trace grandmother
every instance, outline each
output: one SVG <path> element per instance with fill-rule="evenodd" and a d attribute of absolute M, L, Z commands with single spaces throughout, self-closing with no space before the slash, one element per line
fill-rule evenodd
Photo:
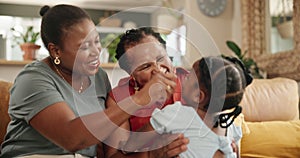
<path fill-rule="evenodd" d="M 122 124 L 121 127 L 127 130 L 134 131 L 141 131 L 143 126 L 149 122 L 152 113 L 155 108 L 161 109 L 170 104 L 174 103 L 174 101 L 180 101 L 184 102 L 181 97 L 181 81 L 189 72 L 181 68 L 177 68 L 173 67 L 170 59 L 166 51 L 166 42 L 161 38 L 160 34 L 156 32 L 150 27 L 140 27 L 142 28 L 128 30 L 121 36 L 119 44 L 117 46 L 116 54 L 120 67 L 127 72 L 130 76 L 120 80 L 118 84 L 109 94 L 108 102 L 118 103 L 117 104 L 125 98 L 139 94 L 142 89 L 149 86 L 149 82 L 159 74 L 166 76 L 177 76 L 173 78 L 173 82 L 176 82 L 176 86 L 167 80 L 160 78 L 165 82 L 161 83 L 162 87 L 151 83 L 150 92 L 152 95 L 157 93 L 153 91 L 157 89 L 165 90 L 166 94 L 163 96 L 158 97 L 159 99 L 149 103 L 147 106 L 144 106 L 132 114 L 128 121 Z M 116 132 L 110 136 L 110 140 L 111 146 L 116 146 L 121 142 L 127 140 L 130 133 L 124 134 L 126 132 Z M 118 151 L 111 147 L 106 147 L 106 152 L 109 156 L 119 155 Z"/>

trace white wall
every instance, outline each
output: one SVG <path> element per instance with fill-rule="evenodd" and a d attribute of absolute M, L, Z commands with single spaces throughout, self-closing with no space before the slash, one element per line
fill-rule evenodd
<path fill-rule="evenodd" d="M 197 4 L 197 0 L 186 0 L 185 11 L 191 19 L 186 21 L 187 27 L 187 38 L 193 42 L 193 44 L 198 46 L 201 50 L 200 55 L 194 46 L 190 43 L 187 47 L 187 53 L 186 58 L 188 66 L 201 57 L 201 55 L 207 55 L 211 54 L 220 53 L 231 54 L 232 52 L 227 48 L 226 43 L 227 40 L 232 40 L 236 42 L 239 46 L 241 42 L 241 17 L 240 4 L 240 0 L 228 0 L 226 8 L 224 12 L 220 15 L 216 17 L 209 17 L 204 15 L 199 9 Z M 199 24 L 201 24 L 208 32 L 212 38 L 216 45 L 216 47 L 210 42 L 206 42 L 211 40 L 204 34 L 199 31 Z"/>
<path fill-rule="evenodd" d="M 186 55 L 183 59 L 184 66 L 189 67 L 193 62 L 201 57 L 201 54 L 220 53 L 230 54 L 231 52 L 225 44 L 226 40 L 232 40 L 240 45 L 242 37 L 241 32 L 241 17 L 240 0 L 227 0 L 227 5 L 225 11 L 220 15 L 216 17 L 209 17 L 204 15 L 199 9 L 197 4 L 197 0 L 185 0 L 184 7 L 184 11 L 187 17 L 193 20 L 185 20 L 185 24 L 187 25 L 187 40 L 192 41 L 189 43 L 187 43 L 187 51 Z M 12 68 L 9 70 L 1 66 L 0 69 L 0 78 L 7 78 L 10 80 L 14 77 L 15 73 L 20 71 Z M 211 44 L 207 44 L 207 37 L 204 35 L 199 33 L 199 28 L 197 27 L 200 23 L 208 32 L 208 33 L 212 38 L 216 45 L 216 47 Z M 195 48 L 191 43 L 195 44 L 200 45 L 202 51 L 200 55 Z M 110 77 L 112 73 L 110 69 L 106 69 Z M 120 71 L 119 77 L 126 75 Z M 117 75 L 112 77 L 115 79 Z M 10 73 L 9 74 L 10 70 L 14 73 Z M 113 86 L 117 83 L 112 83 Z M 153 20 L 152 23 L 156 23 Z M 113 74 L 118 74 L 114 72 Z M 152 20 L 156 18 L 152 18 Z"/>
<path fill-rule="evenodd" d="M 242 19 L 241 10 L 241 4 L 240 0 L 233 0 L 233 11 L 232 24 L 231 28 L 232 34 L 231 40 L 235 41 L 240 47 L 242 44 L 242 21 L 241 17 Z M 226 47 L 228 51 L 230 50 Z"/>
<path fill-rule="evenodd" d="M 15 65 L 0 65 L 0 80 L 4 80 L 6 81 L 13 82 L 18 73 L 22 70 L 23 66 Z"/>

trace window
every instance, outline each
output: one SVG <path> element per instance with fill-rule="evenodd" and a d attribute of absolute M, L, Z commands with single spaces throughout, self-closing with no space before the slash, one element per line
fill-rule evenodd
<path fill-rule="evenodd" d="M 289 25 L 291 27 L 289 31 L 288 32 L 292 31 L 292 27 L 293 5 L 293 0 L 270 0 L 269 3 L 270 14 L 271 18 L 271 22 L 270 39 L 270 45 L 271 49 L 270 49 L 272 53 L 280 52 L 290 50 L 292 50 L 294 46 L 293 45 L 293 37 L 285 37 L 279 34 L 278 23 L 281 23 L 285 21 L 290 21 Z M 284 33 L 287 33 L 287 29 Z"/>
<path fill-rule="evenodd" d="M 181 57 L 185 55 L 186 51 L 186 26 L 184 25 L 179 26 L 181 27 L 176 28 L 168 35 L 166 35 L 166 45 L 168 54 L 171 59 L 174 66 L 180 66 L 182 65 L 181 61 Z"/>

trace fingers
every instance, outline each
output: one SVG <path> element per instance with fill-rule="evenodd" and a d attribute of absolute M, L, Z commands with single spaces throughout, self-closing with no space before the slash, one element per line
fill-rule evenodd
<path fill-rule="evenodd" d="M 168 94 L 168 96 L 174 93 L 174 91 L 176 87 L 176 82 L 177 76 L 175 74 L 171 73 L 163 74 L 165 73 L 159 73 L 155 74 L 154 77 L 152 77 L 157 79 L 159 83 L 161 83 L 164 89 Z"/>
<path fill-rule="evenodd" d="M 170 150 L 167 151 L 168 158 L 169 157 L 173 157 L 177 156 L 181 153 L 187 150 L 187 145 L 182 145 L 180 146 L 179 146 Z"/>
<path fill-rule="evenodd" d="M 167 84 L 166 89 L 170 94 L 173 90 L 173 89 L 170 85 L 168 85 Z"/>
<path fill-rule="evenodd" d="M 187 150 L 187 145 L 189 142 L 190 141 L 181 134 L 178 138 L 168 145 L 167 148 L 168 149 L 167 152 L 168 157 L 176 157 L 181 153 Z"/>
<path fill-rule="evenodd" d="M 156 102 L 159 104 L 163 105 L 166 100 L 172 96 L 176 87 L 176 75 L 173 73 L 167 73 L 157 72 L 153 74 L 151 80 L 146 83 L 143 87 L 143 88 L 139 90 L 140 91 L 136 93 L 139 97 L 137 98 L 143 98 L 143 100 L 140 105 L 144 106 L 149 105 L 151 105 Z"/>
<path fill-rule="evenodd" d="M 172 140 L 174 140 L 166 146 L 156 146 L 159 147 L 159 148 L 150 152 L 152 156 L 149 157 L 153 158 L 152 157 L 158 158 L 156 157 L 167 158 L 179 158 L 178 154 L 179 155 L 183 152 L 187 150 L 187 145 L 189 142 L 189 140 L 182 135 L 183 134 L 177 135 L 171 134 L 173 135 L 164 135 L 161 137 L 159 138 L 162 140 L 158 141 L 164 144 Z M 160 141 L 165 141 L 163 142 Z"/>
<path fill-rule="evenodd" d="M 165 78 L 168 80 L 175 81 L 176 81 L 177 77 L 175 73 L 171 72 L 164 73 L 160 72 L 159 74 L 160 74 Z"/>
<path fill-rule="evenodd" d="M 151 94 L 151 98 L 157 98 L 152 95 L 158 95 L 162 96 L 159 98 L 164 98 L 164 99 L 168 98 L 173 94 L 176 87 L 176 75 L 172 74 L 168 73 L 170 74 L 155 73 L 157 74 L 153 74 L 153 76 L 149 82 L 142 88 L 144 88 L 149 92 L 154 92 L 152 93 Z"/>

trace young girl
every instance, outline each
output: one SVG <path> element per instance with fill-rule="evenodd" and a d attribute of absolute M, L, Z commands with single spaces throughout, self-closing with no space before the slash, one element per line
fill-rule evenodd
<path fill-rule="evenodd" d="M 183 85 L 183 96 L 186 102 L 186 106 L 181 106 L 182 104 L 178 102 L 171 106 L 168 106 L 162 110 L 156 109 L 152 115 L 151 122 L 154 129 L 159 133 L 178 133 L 183 132 L 190 140 L 187 151 L 181 154 L 180 157 L 213 157 L 215 153 L 220 151 L 227 157 L 237 157 L 238 151 L 234 151 L 235 148 L 231 146 L 232 141 L 238 142 L 242 137 L 241 127 L 236 127 L 233 123 L 234 119 L 241 113 L 242 109 L 239 105 L 243 95 L 245 87 L 252 82 L 252 78 L 239 60 L 235 58 L 225 57 L 225 59 L 221 57 L 206 57 L 193 63 L 193 69 L 195 73 L 188 75 Z M 195 111 L 192 107 L 193 107 L 197 110 Z"/>

